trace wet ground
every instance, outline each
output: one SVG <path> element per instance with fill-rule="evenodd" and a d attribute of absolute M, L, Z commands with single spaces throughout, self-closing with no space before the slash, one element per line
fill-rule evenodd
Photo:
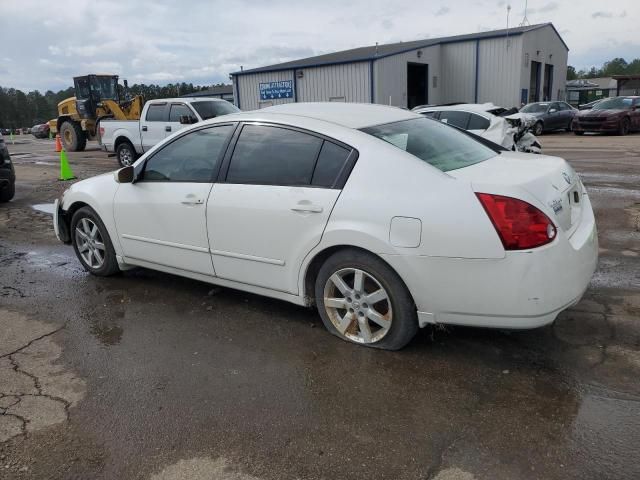
<path fill-rule="evenodd" d="M 46 208 L 32 205 L 51 203 L 65 186 L 57 180 L 57 159 L 50 141 L 18 137 L 10 147 L 18 178 L 16 199 L 0 206 L 0 478 L 165 479 L 463 479 L 640 479 L 640 135 L 608 137 L 555 134 L 542 137 L 546 152 L 566 157 L 583 177 L 596 211 L 602 250 L 599 268 L 583 301 L 546 328 L 523 332 L 457 328 L 422 330 L 413 342 L 401 352 L 385 352 L 352 346 L 328 335 L 314 311 L 273 300 L 141 269 L 106 279 L 91 277 L 83 271 L 70 248 L 56 242 Z M 81 179 L 116 168 L 116 160 L 94 149 L 69 155 L 75 174 Z"/>

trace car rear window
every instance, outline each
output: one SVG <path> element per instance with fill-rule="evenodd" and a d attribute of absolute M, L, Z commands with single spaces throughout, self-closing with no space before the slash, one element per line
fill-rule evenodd
<path fill-rule="evenodd" d="M 364 128 L 362 131 L 389 143 L 417 157 L 444 172 L 463 168 L 486 160 L 496 156 L 496 152 L 454 128 L 436 121 L 426 118 L 417 118 L 408 120 Z"/>
<path fill-rule="evenodd" d="M 204 120 L 227 114 L 236 113 L 240 111 L 236 106 L 226 101 L 199 101 L 190 103 L 196 110 L 202 119 Z"/>

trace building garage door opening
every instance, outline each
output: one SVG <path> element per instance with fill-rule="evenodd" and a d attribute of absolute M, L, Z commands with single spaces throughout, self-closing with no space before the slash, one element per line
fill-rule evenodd
<path fill-rule="evenodd" d="M 407 78 L 407 107 L 411 109 L 419 105 L 423 105 L 428 104 L 428 64 L 424 64 L 408 63 Z"/>
<path fill-rule="evenodd" d="M 541 63 L 536 61 L 530 61 L 530 77 L 529 98 L 529 102 L 536 102 L 540 101 L 540 83 Z"/>
<path fill-rule="evenodd" d="M 548 101 L 552 99 L 553 71 L 553 65 L 545 64 L 544 75 L 543 98 L 544 101 Z"/>

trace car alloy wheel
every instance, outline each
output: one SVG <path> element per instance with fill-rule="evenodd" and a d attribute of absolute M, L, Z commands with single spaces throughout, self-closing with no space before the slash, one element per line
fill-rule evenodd
<path fill-rule="evenodd" d="M 105 245 L 97 225 L 90 219 L 85 217 L 80 220 L 77 225 L 75 231 L 75 238 L 78 252 L 86 264 L 93 269 L 99 269 L 103 266 L 105 259 Z"/>
<path fill-rule="evenodd" d="M 323 301 L 325 310 L 331 322 L 340 334 L 352 341 L 359 343 L 368 344 L 378 342 L 388 333 L 392 325 L 393 313 L 389 295 L 376 278 L 363 270 L 355 268 L 343 268 L 332 274 L 325 283 Z"/>
<path fill-rule="evenodd" d="M 131 153 L 129 149 L 124 148 L 120 150 L 119 155 L 119 159 L 120 163 L 123 167 L 130 166 L 133 162 L 132 154 Z"/>
<path fill-rule="evenodd" d="M 537 136 L 542 135 L 543 131 L 543 125 L 541 122 L 537 122 L 534 126 L 534 129 L 533 134 Z"/>

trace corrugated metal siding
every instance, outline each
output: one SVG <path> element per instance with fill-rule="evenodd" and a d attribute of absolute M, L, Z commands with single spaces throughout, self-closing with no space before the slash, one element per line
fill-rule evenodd
<path fill-rule="evenodd" d="M 441 98 L 441 103 L 459 102 L 468 102 L 473 103 L 475 95 L 475 66 L 476 44 L 475 40 L 473 41 L 441 45 L 441 62 L 442 82 L 443 90 Z"/>
<path fill-rule="evenodd" d="M 544 68 L 545 64 L 550 64 L 554 66 L 552 92 L 551 100 L 564 100 L 568 56 L 568 52 L 559 37 L 551 26 L 546 27 L 523 34 L 522 47 L 520 89 L 529 88 L 531 61 L 537 61 L 542 63 L 542 71 L 544 77 Z M 525 63 L 524 59 L 527 54 L 529 55 L 529 62 Z"/>
<path fill-rule="evenodd" d="M 298 102 L 315 102 L 340 101 L 343 97 L 345 102 L 353 102 L 366 103 L 370 102 L 370 62 L 359 62 L 345 64 L 301 69 L 303 77 L 297 78 Z"/>
<path fill-rule="evenodd" d="M 375 103 L 403 107 L 407 107 L 407 63 L 415 63 L 428 64 L 429 85 L 428 89 L 429 103 L 440 103 L 442 87 L 441 64 L 441 47 L 438 45 L 421 49 L 422 55 L 419 59 L 416 50 L 375 60 L 374 68 Z M 433 76 L 437 76 L 436 87 L 433 86 Z"/>
<path fill-rule="evenodd" d="M 522 36 L 508 38 L 500 38 L 481 40 L 479 44 L 478 75 L 478 103 L 490 102 L 506 107 L 518 106 L 520 102 L 520 73 L 522 61 Z"/>
<path fill-rule="evenodd" d="M 238 75 L 236 80 L 239 92 L 240 108 L 246 111 L 260 108 L 260 99 L 259 84 L 262 83 L 287 80 L 293 80 L 293 70 L 288 71 L 252 74 L 244 75 Z M 276 105 L 294 102 L 294 98 L 289 99 L 278 99 L 270 100 L 272 105 Z M 237 99 L 237 92 L 234 90 Z"/>

